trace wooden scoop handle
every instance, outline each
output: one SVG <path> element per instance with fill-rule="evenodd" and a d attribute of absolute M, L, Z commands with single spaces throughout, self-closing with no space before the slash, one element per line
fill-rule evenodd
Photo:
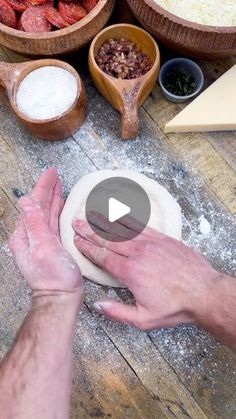
<path fill-rule="evenodd" d="M 121 138 L 125 140 L 131 139 L 135 139 L 137 137 L 139 130 L 139 121 L 138 110 L 137 97 L 132 96 L 132 92 L 125 92 L 127 93 L 123 95 L 122 99 L 123 103 L 122 110 L 121 115 L 122 113 L 121 128 Z"/>
<path fill-rule="evenodd" d="M 0 62 L 0 85 L 6 89 L 9 90 L 14 84 L 14 80 L 15 64 L 11 64 L 3 62 Z"/>
<path fill-rule="evenodd" d="M 8 93 L 9 98 L 12 99 L 14 87 L 17 80 L 20 76 L 22 70 L 28 67 L 29 63 L 28 62 L 15 64 L 3 62 L 0 62 L 0 85 L 6 89 Z"/>

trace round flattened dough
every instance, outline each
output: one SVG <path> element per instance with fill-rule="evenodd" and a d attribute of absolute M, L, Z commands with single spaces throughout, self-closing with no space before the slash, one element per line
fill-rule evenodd
<path fill-rule="evenodd" d="M 77 218 L 85 219 L 85 207 L 87 199 L 91 191 L 99 182 L 112 177 L 124 177 L 132 180 L 140 185 L 146 192 L 150 200 L 151 206 L 151 214 L 148 226 L 153 228 L 175 239 L 180 240 L 182 233 L 182 224 L 181 209 L 179 205 L 169 192 L 155 181 L 137 172 L 125 170 L 117 170 L 113 171 L 105 170 L 91 173 L 81 178 L 73 188 L 68 197 L 61 215 L 60 222 L 60 231 L 62 243 L 64 247 L 72 256 L 80 267 L 83 276 L 99 284 L 115 287 L 123 287 L 118 281 L 109 274 L 105 272 L 91 262 L 78 251 L 74 244 L 74 231 L 72 227 L 73 220 Z"/>

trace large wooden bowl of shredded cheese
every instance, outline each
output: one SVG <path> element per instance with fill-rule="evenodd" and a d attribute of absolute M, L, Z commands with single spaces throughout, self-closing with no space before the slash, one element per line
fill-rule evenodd
<path fill-rule="evenodd" d="M 236 0 L 137 0 L 126 0 L 135 16 L 146 29 L 167 46 L 176 50 L 180 53 L 192 56 L 207 58 L 223 57 L 230 55 L 236 55 Z"/>
<path fill-rule="evenodd" d="M 115 4 L 115 0 L 99 0 L 99 1 L 92 11 L 85 17 L 81 20 L 63 29 L 57 30 L 50 32 L 35 33 L 33 32 L 25 32 L 21 30 L 17 30 L 0 23 L 0 44 L 14 51 L 27 56 L 35 56 L 39 57 L 44 56 L 48 57 L 61 55 L 73 52 L 79 49 L 91 41 L 98 32 L 104 27 L 111 15 Z"/>

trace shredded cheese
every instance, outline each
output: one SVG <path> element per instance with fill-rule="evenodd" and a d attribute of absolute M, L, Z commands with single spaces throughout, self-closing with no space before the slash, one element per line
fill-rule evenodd
<path fill-rule="evenodd" d="M 196 23 L 214 26 L 236 26 L 236 0 L 154 0 L 158 5 L 177 16 Z"/>

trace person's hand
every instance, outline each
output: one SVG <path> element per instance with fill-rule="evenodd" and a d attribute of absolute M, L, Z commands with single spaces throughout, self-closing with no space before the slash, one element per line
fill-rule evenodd
<path fill-rule="evenodd" d="M 108 299 L 98 301 L 93 305 L 97 310 L 112 319 L 119 322 L 133 325 L 143 330 L 166 327 L 173 327 L 180 324 L 189 323 L 197 323 L 198 313 L 203 314 L 207 304 L 207 300 L 214 286 L 214 280 L 218 275 L 203 257 L 182 243 L 161 234 L 151 229 L 147 229 L 135 239 L 123 242 L 111 242 L 103 239 L 93 232 L 86 221 L 76 220 L 73 225 L 76 234 L 75 239 L 75 245 L 82 253 L 94 263 L 121 281 L 132 293 L 136 301 L 136 305 L 127 305 Z"/>
<path fill-rule="evenodd" d="M 22 274 L 33 291 L 45 295 L 55 292 L 60 292 L 71 293 L 79 291 L 82 301 L 83 289 L 83 280 L 79 268 L 70 255 L 64 250 L 60 241 L 59 230 L 59 216 L 64 203 L 62 197 L 62 184 L 55 168 L 51 168 L 41 176 L 32 192 L 28 196 L 22 197 L 19 201 L 20 214 L 17 227 L 9 242 L 9 247 L 15 258 L 18 266 Z"/>

